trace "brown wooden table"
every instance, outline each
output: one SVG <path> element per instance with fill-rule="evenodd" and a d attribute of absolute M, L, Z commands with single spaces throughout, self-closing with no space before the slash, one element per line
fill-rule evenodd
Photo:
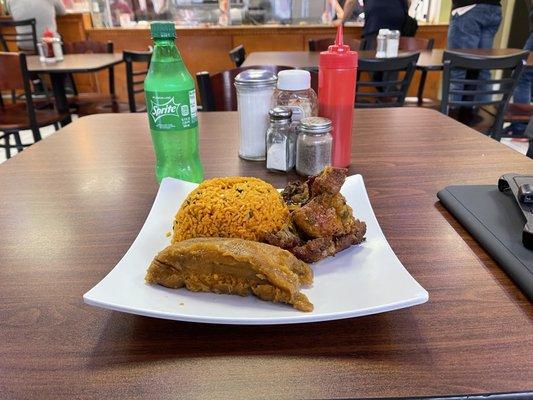
<path fill-rule="evenodd" d="M 122 53 L 102 54 L 68 54 L 64 55 L 64 60 L 54 63 L 41 63 L 38 56 L 31 56 L 27 57 L 28 72 L 43 74 L 49 74 L 53 89 L 56 107 L 59 112 L 69 113 L 69 107 L 65 90 L 65 84 L 66 78 L 69 74 L 94 72 L 111 67 L 120 63 L 123 61 Z M 71 118 L 69 117 L 61 123 L 63 125 L 71 122 Z"/>
<path fill-rule="evenodd" d="M 250 53 L 244 61 L 243 66 L 265 65 L 280 65 L 298 68 L 302 68 L 313 69 L 318 68 L 319 58 L 319 52 L 298 51 L 296 52 L 256 52 Z M 417 69 L 421 70 L 421 75 L 417 91 L 418 105 L 423 104 L 423 93 L 428 71 L 439 71 L 443 69 L 443 55 L 444 49 L 432 49 L 434 50 L 421 51 L 417 65 Z M 524 50 L 512 49 L 470 49 L 452 50 L 468 54 L 482 55 L 489 56 L 502 56 L 515 54 Z M 359 59 L 375 59 L 375 51 L 371 50 L 358 51 Z M 533 68 L 533 52 L 531 52 L 527 61 L 526 68 Z M 412 53 L 400 51 L 398 55 L 406 55 Z"/>
<path fill-rule="evenodd" d="M 297 68 L 318 68 L 319 52 L 297 51 L 278 52 L 272 51 L 270 52 L 256 52 L 250 53 L 244 61 L 243 66 L 263 65 L 278 65 L 289 66 Z M 442 60 L 444 49 L 432 49 L 434 50 L 421 51 L 417 66 L 418 69 L 433 70 L 442 70 L 443 66 Z M 459 50 L 452 50 L 462 52 L 466 54 L 471 54 L 493 56 L 499 56 L 515 54 L 522 51 L 521 49 L 463 49 Z M 359 51 L 359 57 L 365 59 L 375 59 L 375 51 L 369 50 Z M 531 52 L 525 67 L 533 68 L 533 52 Z M 400 55 L 410 53 L 404 52 L 399 52 Z"/>
<path fill-rule="evenodd" d="M 217 398 L 323 398 L 421 396 L 520 391 L 533 389 L 533 307 L 497 265 L 439 204 L 436 191 L 450 184 L 493 184 L 505 172 L 530 173 L 533 169 L 532 160 L 433 110 L 416 108 L 397 109 L 356 110 L 350 173 L 362 173 L 375 213 L 393 249 L 410 273 L 429 291 L 430 301 L 424 305 L 388 313 L 332 322 L 285 326 L 218 326 L 169 321 L 119 313 L 84 305 L 81 296 L 112 269 L 136 237 L 155 197 L 154 158 L 145 114 L 95 115 L 78 120 L 0 166 L 0 238 L 0 398 L 83 399 L 124 398 L 132 399 Z M 226 175 L 258 176 L 280 187 L 294 176 L 266 172 L 263 163 L 238 159 L 237 113 L 200 113 L 201 153 L 207 177 Z"/>

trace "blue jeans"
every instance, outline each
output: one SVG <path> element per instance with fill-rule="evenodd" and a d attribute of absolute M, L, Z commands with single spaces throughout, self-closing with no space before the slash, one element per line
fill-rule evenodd
<path fill-rule="evenodd" d="M 521 75 L 517 85 L 513 94 L 513 103 L 528 104 L 531 102 L 532 93 L 533 77 L 533 69 L 529 68 L 524 68 Z M 526 128 L 527 123 L 515 122 L 510 124 L 509 130 L 515 135 L 519 135 L 523 134 Z M 524 47 L 524 51 L 525 50 L 533 51 L 533 33 L 531 33 Z"/>
<path fill-rule="evenodd" d="M 533 69 L 529 68 L 529 69 L 523 68 L 522 74 L 520 78 L 513 94 L 513 102 L 518 103 L 525 104 L 529 104 L 531 101 L 532 90 L 533 80 Z M 533 51 L 533 33 L 531 33 L 524 47 L 524 51 L 525 50 Z"/>
<path fill-rule="evenodd" d="M 461 15 L 452 15 L 448 31 L 448 49 L 489 49 L 493 47 L 493 41 L 502 19 L 501 6 L 485 4 L 477 4 L 474 8 Z M 451 72 L 451 79 L 464 79 L 466 72 L 461 69 L 453 69 Z M 490 71 L 484 70 L 479 73 L 479 79 L 490 79 Z M 483 96 L 476 96 L 476 101 L 491 101 L 491 95 L 485 95 Z M 461 98 L 461 95 L 452 95 L 451 99 L 458 102 Z M 460 89 L 460 85 L 453 85 L 453 89 Z"/>

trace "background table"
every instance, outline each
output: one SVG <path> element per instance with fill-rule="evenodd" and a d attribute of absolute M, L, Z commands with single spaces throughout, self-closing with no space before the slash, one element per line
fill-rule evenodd
<path fill-rule="evenodd" d="M 83 305 L 82 295 L 105 276 L 128 249 L 145 220 L 158 188 L 154 176 L 154 157 L 145 114 L 99 115 L 83 118 L 0 165 L 0 238 L 0 398 L 100 399 L 105 398 L 153 399 L 196 398 L 315 398 L 411 396 L 520 391 L 533 389 L 533 307 L 503 272 L 439 204 L 435 193 L 446 185 L 464 183 L 496 184 L 498 177 L 505 172 L 531 173 L 533 161 L 435 111 L 416 108 L 398 109 L 356 110 L 351 173 L 362 173 L 378 220 L 397 255 L 412 275 L 430 292 L 430 302 L 416 307 L 373 316 L 315 324 L 284 326 L 216 326 L 160 320 L 114 312 Z M 237 158 L 237 113 L 200 113 L 201 151 L 207 177 L 223 175 L 250 175 L 264 178 L 280 188 L 291 176 L 266 172 L 263 162 L 248 162 Z"/>
<path fill-rule="evenodd" d="M 65 90 L 65 82 L 67 74 L 95 72 L 113 66 L 122 62 L 123 58 L 122 53 L 114 53 L 110 54 L 106 53 L 102 53 L 95 54 L 91 53 L 89 54 L 68 54 L 64 55 L 64 60 L 54 63 L 41 63 L 38 56 L 31 56 L 27 57 L 28 71 L 32 73 L 49 74 L 51 79 L 57 111 L 59 112 L 70 112 Z M 64 124 L 72 122 L 69 116 L 63 123 Z"/>
<path fill-rule="evenodd" d="M 250 53 L 244 61 L 243 66 L 263 65 L 278 65 L 289 66 L 297 68 L 317 68 L 319 60 L 319 52 L 296 51 L 288 52 L 279 51 L 277 52 L 272 51 L 270 52 L 256 52 Z M 444 49 L 432 49 L 434 50 L 421 51 L 419 59 L 417 63 L 417 68 L 431 70 L 441 70 L 443 66 L 442 58 Z M 522 51 L 521 49 L 463 49 L 459 50 L 450 50 L 469 54 L 492 56 L 501 56 L 515 54 Z M 365 59 L 375 59 L 375 51 L 368 50 L 358 51 L 359 57 Z M 525 67 L 533 68 L 533 53 L 531 52 Z M 412 52 L 399 52 L 400 55 L 405 54 L 409 54 Z"/>

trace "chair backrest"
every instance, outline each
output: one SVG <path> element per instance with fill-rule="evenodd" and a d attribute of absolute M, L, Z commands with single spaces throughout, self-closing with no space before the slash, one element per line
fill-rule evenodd
<path fill-rule="evenodd" d="M 230 59 L 234 62 L 236 68 L 241 67 L 241 66 L 245 60 L 246 54 L 245 49 L 243 45 L 240 45 L 230 50 L 229 55 Z"/>
<path fill-rule="evenodd" d="M 26 54 L 21 52 L 20 53 L 0 52 L 0 92 L 4 90 L 9 90 L 13 91 L 22 89 L 24 91 L 29 121 L 33 127 L 36 123 L 35 110 L 31 90 L 29 74 L 27 67 Z"/>
<path fill-rule="evenodd" d="M 399 42 L 399 50 L 412 52 L 415 51 L 432 50 L 434 46 L 434 39 L 432 38 L 428 39 L 424 38 L 409 37 L 401 36 Z"/>
<path fill-rule="evenodd" d="M 474 55 L 445 51 L 443 55 L 443 76 L 441 112 L 445 114 L 449 113 L 450 106 L 465 107 L 472 107 L 486 105 L 494 105 L 496 109 L 496 117 L 489 133 L 499 136 L 503 123 L 504 114 L 524 65 L 529 55 L 527 51 L 508 56 L 488 56 Z M 480 71 L 501 71 L 501 77 L 486 79 L 480 77 Z M 466 73 L 458 77 L 451 76 L 454 70 L 466 70 Z"/>
<path fill-rule="evenodd" d="M 248 69 L 265 69 L 277 73 L 282 70 L 293 69 L 295 68 L 287 66 L 263 65 L 265 66 L 253 66 L 236 68 L 211 75 L 207 72 L 200 72 L 196 74 L 197 81 L 202 107 L 202 111 L 237 111 L 237 106 L 236 91 L 234 85 L 234 78 L 241 72 Z M 314 74 L 317 75 L 316 71 Z"/>
<path fill-rule="evenodd" d="M 146 111 L 145 107 L 137 109 L 136 99 L 136 95 L 144 92 L 144 81 L 149 68 L 152 54 L 152 50 L 148 51 L 123 51 L 123 57 L 126 67 L 126 76 L 129 106 L 130 112 L 137 112 Z M 134 63 L 140 63 L 144 64 L 142 69 L 134 69 Z"/>
<path fill-rule="evenodd" d="M 309 39 L 308 42 L 309 51 L 327 51 L 329 46 L 333 44 L 336 38 L 332 37 L 331 38 L 315 39 Z M 352 38 L 348 38 L 344 37 L 344 44 L 350 45 L 350 50 L 357 51 L 363 48 L 364 39 L 359 40 Z"/>
<path fill-rule="evenodd" d="M 428 39 L 424 38 L 409 37 L 403 36 L 399 40 L 399 45 L 398 49 L 401 51 L 414 52 L 428 50 L 432 50 L 434 46 L 434 39 L 432 38 Z M 376 50 L 376 38 L 372 36 L 372 39 L 365 41 L 363 45 L 361 46 L 361 50 Z"/>
<path fill-rule="evenodd" d="M 107 53 L 112 54 L 114 51 L 114 46 L 112 41 L 104 42 L 85 40 L 86 41 L 69 42 L 63 43 L 63 50 L 65 54 L 103 54 Z M 109 77 L 109 91 L 113 97 L 115 94 L 115 83 L 114 66 L 110 66 L 108 69 Z M 78 92 L 73 74 L 70 74 L 70 79 L 73 86 L 74 93 L 77 94 Z"/>
<path fill-rule="evenodd" d="M 38 54 L 37 45 L 36 20 L 33 18 L 31 19 L 17 21 L 9 20 L 0 20 L 0 50 L 5 52 L 9 51 L 9 43 L 16 43 L 17 47 L 23 52 L 30 54 Z"/>
<path fill-rule="evenodd" d="M 368 108 L 399 107 L 404 105 L 406 94 L 414 74 L 419 55 L 419 53 L 415 53 L 399 57 L 391 58 L 359 59 L 357 87 L 355 103 L 355 108 Z M 368 80 L 362 78 L 368 75 Z"/>
<path fill-rule="evenodd" d="M 113 53 L 114 49 L 113 42 L 109 41 L 105 43 L 103 42 L 88 40 L 83 41 L 71 42 L 64 43 L 63 48 L 65 54 L 83 54 L 92 53 L 96 54 L 109 53 Z"/>

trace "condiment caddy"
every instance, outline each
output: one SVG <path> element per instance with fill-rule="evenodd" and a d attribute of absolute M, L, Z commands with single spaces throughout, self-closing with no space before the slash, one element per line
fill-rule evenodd
<path fill-rule="evenodd" d="M 47 63 L 53 63 L 64 59 L 61 39 L 58 34 L 54 34 L 48 27 L 44 32 L 41 42 L 37 43 L 37 47 L 39 55 L 40 62 Z"/>
<path fill-rule="evenodd" d="M 249 160 L 266 160 L 267 170 L 286 172 L 295 167 L 299 175 L 310 176 L 319 173 L 325 166 L 346 167 L 350 164 L 352 127 L 357 69 L 357 53 L 350 50 L 349 46 L 343 44 L 342 24 L 338 29 L 334 45 L 320 54 L 319 69 L 319 97 L 311 87 L 311 76 L 308 71 L 295 69 L 280 71 L 277 76 L 269 70 L 254 69 L 242 71 L 235 79 L 240 125 L 240 138 L 239 157 Z"/>
<path fill-rule="evenodd" d="M 376 41 L 376 58 L 389 58 L 398 56 L 400 33 L 398 30 L 380 29 L 377 36 Z"/>

